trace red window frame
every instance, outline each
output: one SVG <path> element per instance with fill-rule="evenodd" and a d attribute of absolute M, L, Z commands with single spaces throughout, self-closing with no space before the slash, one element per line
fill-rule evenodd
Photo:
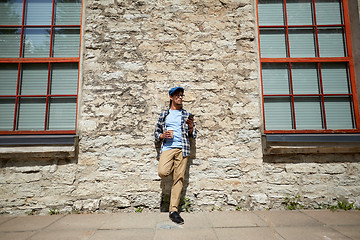
<path fill-rule="evenodd" d="M 342 3 L 344 24 L 328 25 L 304 25 L 290 26 L 293 27 L 311 27 L 315 29 L 316 39 L 316 52 L 319 53 L 318 30 L 318 26 L 325 27 L 343 27 L 345 30 L 347 57 L 330 57 L 296 58 L 287 57 L 285 58 L 262 58 L 260 47 L 259 49 L 261 84 L 262 102 L 262 109 L 264 129 L 264 134 L 280 133 L 278 134 L 285 133 L 356 133 L 360 132 L 360 122 L 359 109 L 356 85 L 355 74 L 353 59 L 353 55 L 350 32 L 350 22 L 348 12 L 348 0 L 340 0 Z M 292 87 L 291 63 L 314 63 L 318 64 L 319 70 L 320 72 L 321 70 L 320 62 L 344 62 L 348 64 L 349 70 L 349 78 L 352 91 L 348 94 L 324 94 L 322 90 L 320 94 L 294 94 L 291 87 L 291 94 L 284 94 L 264 95 L 263 88 L 262 63 L 287 63 L 289 66 L 290 83 Z M 353 112 L 355 123 L 355 129 L 350 129 L 338 130 L 326 129 L 326 118 L 323 119 L 325 127 L 325 129 L 317 130 L 297 130 L 296 125 L 294 99 L 295 96 L 317 96 L 321 97 L 323 107 L 324 105 L 324 96 L 348 96 L 352 97 Z M 292 118 L 294 129 L 292 130 L 267 130 L 266 128 L 264 104 L 264 97 L 272 97 L 270 96 L 290 97 L 292 106 Z M 258 34 L 258 46 L 260 46 L 260 29 L 269 28 L 273 28 L 285 29 L 287 46 L 287 52 L 290 52 L 289 39 L 289 27 L 287 18 L 287 14 L 284 13 L 285 25 L 279 25 L 273 26 L 269 25 L 265 26 L 260 26 L 257 20 Z M 256 1 L 257 19 L 259 19 L 258 6 L 258 0 Z M 284 10 L 286 13 L 286 0 L 283 0 L 284 6 Z M 315 0 L 312 0 L 312 6 L 315 10 Z M 322 106 L 322 116 L 325 116 L 325 110 Z M 321 87 L 322 89 L 322 84 L 321 73 L 319 79 Z M 314 10 L 314 17 L 316 20 L 316 13 Z"/>
<path fill-rule="evenodd" d="M 26 0 L 23 0 L 22 19 L 22 25 L 0 25 L 0 28 L 21 28 L 21 37 L 19 49 L 19 58 L 0 58 L 0 63 L 9 63 L 18 64 L 18 69 L 17 84 L 16 95 L 0 95 L 0 97 L 11 97 L 15 98 L 15 106 L 13 126 L 13 131 L 0 131 L 0 135 L 15 135 L 38 134 L 76 134 L 77 130 L 78 104 L 79 83 L 80 61 L 82 24 L 78 25 L 54 25 L 55 4 L 55 0 L 52 0 L 52 14 L 51 25 L 25 25 L 25 15 Z M 46 98 L 46 102 L 45 119 L 44 130 L 16 130 L 16 124 L 17 124 L 19 100 L 22 97 L 39 97 Z M 75 130 L 46 130 L 48 123 L 49 99 L 52 97 L 76 97 Z M 47 95 L 21 95 L 19 90 L 20 88 L 20 77 L 23 63 L 43 63 L 48 64 Z M 50 94 L 50 86 L 51 64 L 55 63 L 77 63 L 78 67 L 78 74 L 76 95 L 68 95 Z M 24 29 L 27 27 L 38 28 L 42 28 L 46 27 L 51 29 L 50 38 L 50 42 L 49 57 L 45 58 L 22 58 L 24 41 Z M 52 57 L 52 48 L 54 44 L 54 28 L 59 27 L 59 26 L 64 28 L 69 27 L 80 27 L 79 46 L 79 53 L 78 57 L 71 57 L 67 58 L 63 57 Z M 83 1 L 81 1 L 81 14 L 80 21 L 82 21 Z"/>

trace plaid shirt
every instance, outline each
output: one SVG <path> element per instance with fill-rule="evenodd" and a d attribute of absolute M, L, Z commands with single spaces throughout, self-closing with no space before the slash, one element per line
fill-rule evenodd
<path fill-rule="evenodd" d="M 189 137 L 196 138 L 197 134 L 197 131 L 194 122 L 194 127 L 191 136 L 189 136 L 189 131 L 188 124 L 186 124 L 186 121 L 190 114 L 186 110 L 182 109 L 181 127 L 182 135 L 182 153 L 184 157 L 189 156 L 190 154 L 190 144 Z M 161 113 L 157 123 L 156 126 L 154 134 L 156 143 L 160 143 L 162 140 L 160 139 L 160 135 L 164 133 L 164 131 L 166 124 L 166 118 L 169 113 L 169 109 Z"/>

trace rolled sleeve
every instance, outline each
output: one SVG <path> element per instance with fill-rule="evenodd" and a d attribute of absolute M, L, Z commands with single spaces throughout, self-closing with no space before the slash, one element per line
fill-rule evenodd
<path fill-rule="evenodd" d="M 190 136 L 191 138 L 196 139 L 197 137 L 197 131 L 195 123 L 193 123 L 193 131 L 191 135 Z"/>

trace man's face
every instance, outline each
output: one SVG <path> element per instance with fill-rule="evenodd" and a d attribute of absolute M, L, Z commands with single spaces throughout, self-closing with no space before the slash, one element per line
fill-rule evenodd
<path fill-rule="evenodd" d="M 183 93 L 184 92 L 178 91 L 180 92 L 175 92 L 171 97 L 170 95 L 170 99 L 173 101 L 174 105 L 182 105 L 182 101 L 184 96 Z"/>

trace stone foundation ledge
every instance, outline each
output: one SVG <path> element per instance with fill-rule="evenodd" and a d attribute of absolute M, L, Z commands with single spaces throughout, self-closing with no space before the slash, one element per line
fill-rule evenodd
<path fill-rule="evenodd" d="M 58 158 L 73 159 L 77 156 L 78 148 L 78 136 L 73 134 L 65 135 L 52 135 L 0 135 L 0 159 L 20 159 L 20 160 L 33 159 L 42 158 L 40 159 L 49 158 Z"/>
<path fill-rule="evenodd" d="M 294 154 L 330 154 L 351 153 L 356 154 L 360 153 L 360 134 L 271 134 L 267 135 L 263 135 L 262 138 L 263 151 L 264 155 L 271 155 Z"/>
<path fill-rule="evenodd" d="M 41 158 L 67 158 L 71 159 L 75 158 L 76 154 L 76 146 L 21 146 L 17 147 L 0 147 L 0 159 L 20 159 Z"/>

